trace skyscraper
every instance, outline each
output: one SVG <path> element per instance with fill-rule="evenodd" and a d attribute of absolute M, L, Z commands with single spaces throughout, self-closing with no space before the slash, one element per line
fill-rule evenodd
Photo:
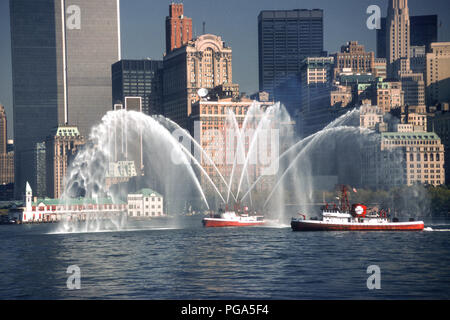
<path fill-rule="evenodd" d="M 333 57 L 317 57 L 313 58 L 307 58 L 303 61 L 301 69 L 301 85 L 300 89 L 301 103 L 300 109 L 297 120 L 297 125 L 299 133 L 303 136 L 307 136 L 323 129 L 327 124 L 333 120 L 333 115 L 330 108 L 330 97 L 332 86 L 334 59 Z"/>
<path fill-rule="evenodd" d="M 7 124 L 6 113 L 4 108 L 1 104 L 0 107 L 0 154 L 3 154 L 7 152 Z"/>
<path fill-rule="evenodd" d="M 158 114 L 163 114 L 162 97 L 162 74 L 163 62 L 159 60 L 152 60 L 147 59 L 143 60 L 122 60 L 112 65 L 112 87 L 114 104 L 119 103 L 125 103 L 125 97 L 142 97 L 142 112 L 149 115 Z"/>
<path fill-rule="evenodd" d="M 431 52 L 426 55 L 426 100 L 428 105 L 445 102 L 450 102 L 450 42 L 440 42 L 431 44 Z"/>
<path fill-rule="evenodd" d="M 192 38 L 192 19 L 184 16 L 184 9 L 182 3 L 176 4 L 172 2 L 169 7 L 169 16 L 166 17 L 166 54 L 188 43 Z"/>
<path fill-rule="evenodd" d="M 438 15 L 426 15 L 424 16 L 410 16 L 410 46 L 425 46 L 428 52 L 429 51 L 431 43 L 438 41 Z M 377 50 L 377 58 L 386 58 L 386 18 L 382 17 L 381 20 L 381 28 L 377 30 L 376 34 Z"/>
<path fill-rule="evenodd" d="M 4 107 L 0 104 L 0 185 L 9 184 L 14 182 L 14 151 L 8 152 L 7 143 L 8 145 L 7 134 L 7 122 L 6 113 Z"/>
<path fill-rule="evenodd" d="M 279 10 L 261 11 L 258 17 L 259 84 L 259 91 L 266 91 L 273 97 L 277 98 L 276 88 L 280 86 L 291 78 L 295 78 L 300 71 L 301 63 L 306 57 L 317 57 L 326 55 L 323 49 L 323 10 L 317 9 L 310 10 L 302 9 L 294 10 Z"/>
<path fill-rule="evenodd" d="M 20 196 L 25 187 L 25 182 L 29 181 L 32 188 L 36 189 L 36 170 L 32 158 L 37 143 L 44 141 L 54 128 L 61 124 L 69 124 L 77 125 L 83 135 L 87 135 L 94 124 L 99 121 L 104 114 L 111 109 L 112 98 L 111 81 L 111 65 L 120 59 L 119 0 L 113 0 L 39 0 L 10 0 L 14 119 L 16 190 L 16 198 Z"/>
<path fill-rule="evenodd" d="M 409 59 L 410 55 L 410 23 L 408 5 L 408 0 L 389 0 L 389 4 L 387 18 L 387 47 L 386 57 L 387 61 L 387 69 L 388 77 L 397 78 L 402 64 L 401 59 Z"/>

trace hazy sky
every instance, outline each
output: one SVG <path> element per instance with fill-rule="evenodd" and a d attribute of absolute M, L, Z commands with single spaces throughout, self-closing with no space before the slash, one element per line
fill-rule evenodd
<path fill-rule="evenodd" d="M 324 10 L 324 47 L 330 53 L 338 51 L 341 45 L 350 40 L 356 40 L 365 45 L 367 49 L 376 51 L 376 35 L 375 30 L 369 30 L 366 26 L 367 15 L 366 10 L 369 5 L 380 5 L 384 17 L 387 10 L 387 0 L 184 0 L 185 16 L 193 18 L 194 36 L 202 33 L 202 22 L 206 21 L 206 32 L 219 35 L 233 50 L 233 82 L 240 84 L 242 92 L 252 93 L 258 91 L 258 63 L 257 16 L 261 10 L 280 9 L 308 9 L 319 8 Z M 165 48 L 165 18 L 168 14 L 168 7 L 172 0 L 121 0 L 121 30 L 123 58 L 146 58 L 161 59 Z M 12 99 L 9 13 L 9 0 L 0 0 L 0 103 L 6 107 L 8 119 L 8 132 L 12 139 Z M 410 15 L 438 14 L 441 25 L 438 32 L 440 41 L 450 41 L 450 0 L 409 0 Z"/>

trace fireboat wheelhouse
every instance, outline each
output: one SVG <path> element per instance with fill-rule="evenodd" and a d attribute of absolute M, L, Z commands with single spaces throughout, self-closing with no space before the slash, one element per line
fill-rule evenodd
<path fill-rule="evenodd" d="M 384 210 L 369 210 L 365 205 L 357 204 L 349 205 L 346 186 L 342 186 L 341 190 L 340 207 L 335 206 L 330 209 L 327 205 L 322 208 L 322 220 L 307 220 L 305 215 L 300 214 L 301 218 L 292 218 L 291 225 L 293 231 L 420 231 L 424 229 L 424 225 L 423 221 L 415 221 L 411 218 L 409 222 L 400 222 L 395 217 L 391 222 L 388 213 Z"/>

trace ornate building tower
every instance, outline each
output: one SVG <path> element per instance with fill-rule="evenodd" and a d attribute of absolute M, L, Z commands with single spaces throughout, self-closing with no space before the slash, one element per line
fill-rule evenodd
<path fill-rule="evenodd" d="M 164 115 L 175 121 L 181 126 L 188 129 L 188 118 L 191 113 L 191 107 L 199 98 L 197 91 L 201 88 L 211 89 L 225 84 L 232 85 L 232 49 L 226 46 L 221 37 L 210 34 L 205 34 L 191 41 L 183 47 L 173 51 L 164 57 L 163 95 L 164 107 Z"/>
<path fill-rule="evenodd" d="M 182 2 L 179 4 L 171 3 L 169 7 L 169 15 L 166 19 L 166 54 L 168 54 L 175 49 L 179 48 L 189 42 L 192 38 L 192 19 L 190 18 L 184 17 L 183 11 L 184 11 Z"/>
<path fill-rule="evenodd" d="M 389 4 L 387 16 L 387 44 L 386 48 L 387 68 L 388 77 L 397 78 L 399 71 L 405 71 L 409 70 L 410 44 L 410 21 L 408 5 L 408 0 L 389 0 Z M 400 61 L 406 59 L 407 62 L 402 62 Z"/>
<path fill-rule="evenodd" d="M 76 126 L 60 125 L 46 140 L 46 144 L 47 180 L 46 178 L 48 196 L 54 198 L 59 198 L 64 191 L 64 179 L 67 173 L 67 170 L 71 161 L 75 157 L 78 150 L 86 142 Z"/>

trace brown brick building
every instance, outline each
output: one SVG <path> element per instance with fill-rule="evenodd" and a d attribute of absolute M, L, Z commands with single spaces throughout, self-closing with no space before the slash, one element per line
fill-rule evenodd
<path fill-rule="evenodd" d="M 184 10 L 182 2 L 179 4 L 171 3 L 169 7 L 169 16 L 166 17 L 166 52 L 167 54 L 176 49 L 181 47 L 189 42 L 192 38 L 192 19 L 184 16 Z"/>
<path fill-rule="evenodd" d="M 358 41 L 350 41 L 345 45 L 341 47 L 341 52 L 334 54 L 334 58 L 335 66 L 334 72 L 335 76 L 346 70 L 355 73 L 375 73 L 375 52 L 366 52 L 364 45 L 358 44 Z"/>
<path fill-rule="evenodd" d="M 426 99 L 428 105 L 445 102 L 450 102 L 450 42 L 431 43 L 431 52 L 426 54 Z"/>
<path fill-rule="evenodd" d="M 198 91 L 201 88 L 212 89 L 219 86 L 232 83 L 232 49 L 226 46 L 221 37 L 210 34 L 204 34 L 195 39 L 190 41 L 185 45 L 171 52 L 164 57 L 163 95 L 164 103 L 164 115 L 176 122 L 184 128 L 188 128 L 188 118 L 191 113 L 192 104 L 199 100 Z"/>

